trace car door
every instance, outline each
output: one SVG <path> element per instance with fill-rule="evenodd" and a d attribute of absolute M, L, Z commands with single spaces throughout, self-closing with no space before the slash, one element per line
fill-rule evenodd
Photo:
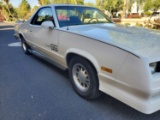
<path fill-rule="evenodd" d="M 33 48 L 39 52 L 55 60 L 57 60 L 58 54 L 58 47 L 57 34 L 57 30 L 53 28 L 54 29 L 50 29 L 42 27 L 41 24 L 45 21 L 52 21 L 54 25 L 53 13 L 52 12 L 52 8 L 50 7 L 45 7 L 38 10 L 38 11 L 35 15 L 31 21 L 30 26 L 30 38 L 33 45 Z M 55 27 L 56 29 L 56 26 Z"/>

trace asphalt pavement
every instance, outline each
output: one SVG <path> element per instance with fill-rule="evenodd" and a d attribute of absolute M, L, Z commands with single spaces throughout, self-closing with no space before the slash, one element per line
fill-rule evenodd
<path fill-rule="evenodd" d="M 107 95 L 102 95 L 99 99 L 90 101 L 85 100 L 77 95 L 74 91 L 71 84 L 67 71 L 62 70 L 34 55 L 25 55 L 22 50 L 19 41 L 13 37 L 14 30 L 13 29 L 13 24 L 0 23 L 0 120 L 129 120 L 149 120 L 147 119 L 155 120 L 160 118 L 160 111 L 150 115 L 146 115 L 137 111 L 117 100 Z"/>

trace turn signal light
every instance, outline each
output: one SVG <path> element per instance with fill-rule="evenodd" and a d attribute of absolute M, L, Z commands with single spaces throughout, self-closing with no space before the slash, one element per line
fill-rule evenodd
<path fill-rule="evenodd" d="M 105 67 L 101 67 L 101 70 L 111 73 L 112 73 L 112 69 L 107 68 Z"/>

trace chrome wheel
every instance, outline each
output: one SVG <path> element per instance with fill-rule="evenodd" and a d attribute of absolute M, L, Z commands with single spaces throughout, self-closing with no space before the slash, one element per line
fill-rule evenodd
<path fill-rule="evenodd" d="M 78 63 L 74 65 L 72 71 L 73 79 L 75 83 L 75 84 L 79 90 L 82 90 L 80 91 L 85 92 L 89 89 L 90 85 L 90 79 L 87 69 L 81 64 Z"/>
<path fill-rule="evenodd" d="M 30 48 L 25 41 L 24 38 L 21 38 L 22 50 L 23 48 L 24 53 L 28 55 L 31 54 L 30 49 Z"/>
<path fill-rule="evenodd" d="M 23 41 L 22 46 L 24 51 L 28 51 L 27 50 L 25 43 Z"/>
<path fill-rule="evenodd" d="M 78 56 L 74 56 L 74 58 L 73 56 L 69 63 L 69 75 L 71 79 L 74 90 L 82 97 L 86 99 L 94 99 L 98 97 L 99 96 L 100 96 L 99 88 L 99 84 L 98 80 L 97 73 L 93 65 L 86 59 L 82 57 Z"/>

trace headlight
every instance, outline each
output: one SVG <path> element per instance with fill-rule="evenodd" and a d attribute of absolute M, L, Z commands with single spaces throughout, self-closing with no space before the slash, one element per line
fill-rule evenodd
<path fill-rule="evenodd" d="M 149 64 L 150 70 L 152 74 L 156 72 L 157 63 L 151 63 Z"/>

